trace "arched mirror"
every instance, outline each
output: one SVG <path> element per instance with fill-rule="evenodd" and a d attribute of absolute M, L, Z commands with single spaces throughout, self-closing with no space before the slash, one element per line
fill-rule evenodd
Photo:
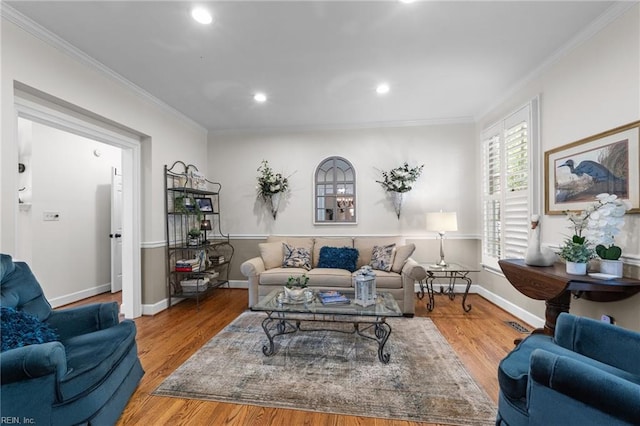
<path fill-rule="evenodd" d="M 334 156 L 326 159 L 321 162 L 316 169 L 315 174 L 315 194 L 314 223 L 319 224 L 343 223 L 348 224 L 356 224 L 356 179 L 355 170 L 349 161 L 341 157 Z"/>

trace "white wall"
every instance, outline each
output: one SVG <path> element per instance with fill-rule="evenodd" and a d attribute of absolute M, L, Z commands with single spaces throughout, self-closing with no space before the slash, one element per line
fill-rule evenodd
<path fill-rule="evenodd" d="M 499 118 L 536 95 L 541 93 L 541 129 L 542 153 L 549 150 L 640 119 L 640 7 L 636 5 L 619 18 L 552 64 L 540 75 L 529 81 L 478 122 L 478 133 Z M 614 316 L 620 325 L 640 331 L 640 294 L 624 301 L 607 303 L 598 303 L 581 300 L 571 300 L 571 311 L 581 315 L 598 318 L 604 313 Z M 503 278 L 493 277 L 485 273 L 482 279 L 487 288 L 509 301 L 544 318 L 544 303 L 518 295 Z M 622 237 L 615 240 L 623 249 L 624 260 L 628 264 L 640 266 L 640 214 L 627 215 Z M 541 237 L 543 244 L 559 245 L 570 231 L 566 216 L 543 216 Z M 544 207 L 544 200 L 540 200 L 540 205 Z M 543 186 L 543 175 L 539 183 Z"/>
<path fill-rule="evenodd" d="M 458 211 L 459 229 L 458 235 L 477 236 L 476 212 L 477 196 L 474 180 L 477 166 L 474 124 L 451 124 L 443 125 L 367 129 L 231 134 L 211 134 L 209 138 L 209 177 L 222 183 L 222 230 L 234 236 L 259 236 L 269 234 L 327 235 L 400 234 L 407 236 L 426 236 L 424 212 L 443 210 Z M 355 168 L 357 176 L 357 225 L 313 225 L 313 175 L 316 167 L 328 156 L 341 156 L 350 161 Z M 263 159 L 268 160 L 273 170 L 290 176 L 290 196 L 274 221 L 263 206 L 256 199 L 257 169 Z M 382 178 L 381 171 L 401 166 L 406 160 L 410 166 L 425 164 L 423 172 L 412 191 L 406 193 L 399 221 L 382 187 L 376 181 Z"/>
<path fill-rule="evenodd" d="M 19 82 L 110 122 L 140 136 L 143 141 L 141 173 L 143 187 L 141 229 L 143 251 L 147 247 L 160 246 L 164 240 L 164 201 L 163 164 L 171 164 L 177 159 L 196 164 L 206 173 L 207 136 L 204 128 L 153 101 L 119 81 L 108 76 L 86 61 L 82 61 L 45 41 L 30 34 L 5 18 L 3 13 L 1 32 L 1 116 L 0 179 L 3 190 L 0 196 L 0 251 L 15 255 L 18 244 L 16 238 L 18 215 L 18 175 L 17 171 L 18 153 L 14 84 Z M 144 300 L 150 294 L 164 294 L 165 283 L 158 280 L 146 282 L 143 270 L 143 303 L 154 303 L 159 300 Z M 151 286 L 160 291 L 145 290 L 144 286 Z M 152 268 L 164 268 L 161 263 Z"/>
<path fill-rule="evenodd" d="M 27 158 L 19 157 L 26 166 L 24 174 L 30 184 L 23 193 L 26 205 L 21 206 L 18 233 L 22 248 L 17 257 L 29 262 L 40 282 L 47 298 L 54 307 L 110 290 L 110 221 L 111 173 L 112 167 L 121 168 L 121 149 L 20 118 L 20 128 L 30 127 L 31 140 L 24 140 L 25 145 L 30 144 L 30 148 L 25 148 L 30 154 Z M 59 221 L 44 221 L 44 212 L 59 214 Z"/>

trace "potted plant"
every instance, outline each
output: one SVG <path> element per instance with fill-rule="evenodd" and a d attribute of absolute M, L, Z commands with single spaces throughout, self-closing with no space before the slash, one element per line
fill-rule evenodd
<path fill-rule="evenodd" d="M 624 216 L 626 212 L 630 207 L 629 204 L 617 198 L 615 194 L 602 193 L 596 196 L 597 201 L 589 208 L 591 211 L 587 219 L 586 232 L 590 240 L 597 244 L 595 250 L 600 260 L 600 272 L 620 277 L 623 275 L 623 262 L 619 260 L 623 250 L 618 246 L 614 244 L 614 237 L 620 232 L 621 228 L 624 224 Z"/>
<path fill-rule="evenodd" d="M 375 182 L 380 183 L 390 196 L 392 200 L 398 220 L 400 216 L 403 194 L 411 190 L 412 186 L 421 174 L 425 164 L 411 168 L 409 167 L 406 161 L 402 166 L 392 169 L 388 172 L 384 171 L 382 173 L 383 180 Z"/>
<path fill-rule="evenodd" d="M 581 275 L 586 275 L 588 261 L 596 257 L 595 251 L 590 242 L 582 234 L 587 222 L 589 212 L 585 211 L 577 212 L 565 211 L 572 226 L 574 233 L 572 237 L 566 239 L 557 255 L 566 261 L 566 270 L 568 274 Z"/>
<path fill-rule="evenodd" d="M 560 257 L 566 261 L 566 269 L 567 273 L 577 275 L 586 275 L 588 261 L 595 257 L 595 250 L 587 243 L 586 238 L 578 235 L 574 235 L 565 241 L 558 255 Z"/>
<path fill-rule="evenodd" d="M 191 228 L 188 232 L 188 245 L 191 246 L 197 246 L 199 243 L 199 238 L 201 234 L 201 230 L 195 227 Z"/>
<path fill-rule="evenodd" d="M 309 278 L 304 272 L 302 275 L 297 277 L 291 276 L 288 279 L 285 287 L 284 288 L 285 296 L 290 300 L 295 301 L 302 300 L 305 296 L 306 291 Z"/>

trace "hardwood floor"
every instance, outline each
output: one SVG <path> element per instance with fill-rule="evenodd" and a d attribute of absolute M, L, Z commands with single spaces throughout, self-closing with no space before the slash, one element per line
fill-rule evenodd
<path fill-rule="evenodd" d="M 292 410 L 154 396 L 150 394 L 163 380 L 197 350 L 247 308 L 247 291 L 240 289 L 221 289 L 200 303 L 200 310 L 196 309 L 195 301 L 185 301 L 153 317 L 147 316 L 136 319 L 138 333 L 137 340 L 141 361 L 146 373 L 119 421 L 119 425 L 342 425 L 350 426 L 365 425 L 389 426 L 428 425 L 422 423 L 305 412 Z M 474 306 L 469 313 L 463 313 L 460 294 L 452 301 L 443 295 L 436 295 L 436 306 L 432 312 L 427 312 L 424 301 L 416 300 L 416 316 L 431 318 L 475 379 L 487 392 L 492 399 L 497 402 L 498 386 L 496 371 L 498 363 L 513 347 L 513 340 L 525 336 L 509 326 L 504 321 L 516 321 L 528 328 L 533 329 L 478 295 L 469 295 L 467 302 Z M 104 294 L 84 301 L 81 303 L 115 300 L 119 300 L 119 295 Z"/>

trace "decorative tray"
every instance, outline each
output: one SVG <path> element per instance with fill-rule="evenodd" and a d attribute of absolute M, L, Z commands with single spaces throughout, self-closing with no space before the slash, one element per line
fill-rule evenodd
<path fill-rule="evenodd" d="M 285 304 L 301 304 L 311 302 L 316 297 L 312 291 L 304 292 L 304 297 L 300 299 L 293 299 L 286 296 L 284 292 L 279 293 L 276 299 L 278 303 Z"/>
<path fill-rule="evenodd" d="M 605 280 L 610 280 L 615 278 L 619 278 L 618 276 L 610 274 L 602 273 L 589 273 L 588 275 L 593 278 Z"/>

